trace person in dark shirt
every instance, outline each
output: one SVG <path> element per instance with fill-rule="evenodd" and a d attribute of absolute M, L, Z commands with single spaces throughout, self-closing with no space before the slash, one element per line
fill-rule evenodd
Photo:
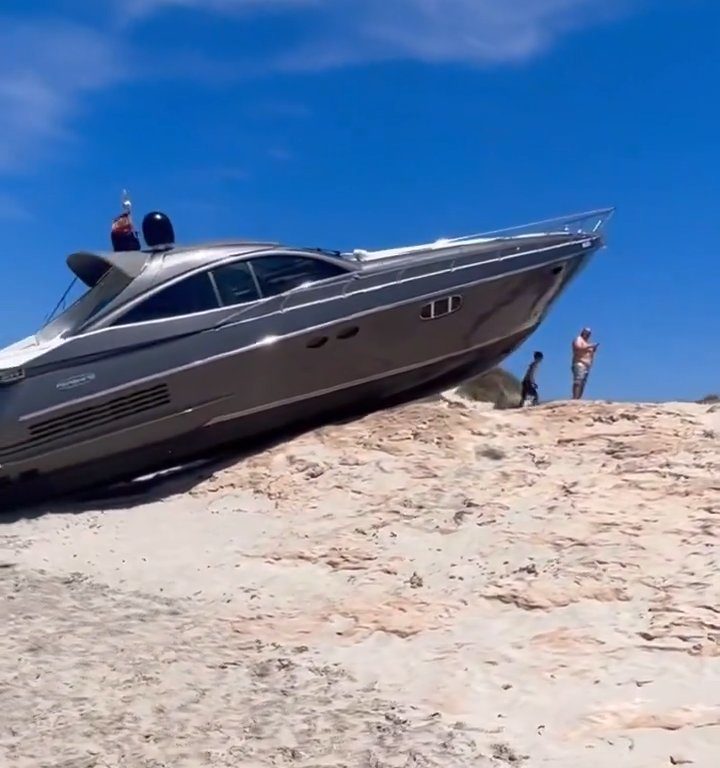
<path fill-rule="evenodd" d="M 133 224 L 130 213 L 126 211 L 113 219 L 111 227 L 111 239 L 113 250 L 117 252 L 136 251 L 141 249 L 141 245 Z"/>
<path fill-rule="evenodd" d="M 522 398 L 521 403 L 523 408 L 527 405 L 538 405 L 539 401 L 538 388 L 535 376 L 540 363 L 543 359 L 543 352 L 536 351 L 533 356 L 533 360 L 529 366 L 522 381 Z"/>
<path fill-rule="evenodd" d="M 121 214 L 113 218 L 111 228 L 111 241 L 114 252 L 134 251 L 141 250 L 141 246 L 138 235 L 134 227 L 131 215 L 132 207 L 132 203 L 128 195 L 127 190 L 123 190 L 122 197 L 122 206 L 123 210 Z"/>

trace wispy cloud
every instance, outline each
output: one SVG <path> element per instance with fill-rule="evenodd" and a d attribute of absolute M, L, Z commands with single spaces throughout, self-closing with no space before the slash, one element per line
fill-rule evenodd
<path fill-rule="evenodd" d="M 546 50 L 567 33 L 599 23 L 639 4 L 639 0 L 133 0 L 133 12 L 146 16 L 176 8 L 244 16 L 269 12 L 304 13 L 306 36 L 297 46 L 279 55 L 269 57 L 267 64 L 272 68 L 295 70 L 314 70 L 374 61 L 405 59 L 433 62 L 465 62 L 479 64 L 506 63 L 526 60 Z"/>
<path fill-rule="evenodd" d="M 520 62 L 542 53 L 566 34 L 605 20 L 646 0 L 107 0 L 95 7 L 94 27 L 85 1 L 77 0 L 74 13 L 86 24 L 0 16 L 0 174 L 17 171 L 44 158 L 48 148 L 73 141 L 80 117 L 94 94 L 143 73 L 146 78 L 210 82 L 217 88 L 236 79 L 274 71 L 304 72 L 397 59 L 431 62 L 462 62 L 480 65 Z M 182 11 L 189 13 L 224 14 L 244 25 L 264 14 L 292 15 L 297 31 L 296 42 L 245 58 L 235 52 L 219 58 L 188 36 L 177 51 L 144 47 L 142 57 L 130 52 L 139 24 L 152 24 L 154 16 Z M 301 105 L 275 105 L 275 111 L 298 116 L 305 112 Z M 116 16 L 104 15 L 111 8 Z"/>
<path fill-rule="evenodd" d="M 72 121 L 83 108 L 86 97 L 119 81 L 123 77 L 122 58 L 119 54 L 119 44 L 96 32 L 79 25 L 55 22 L 22 22 L 0 18 L 0 173 L 22 169 L 31 159 L 36 160 L 38 151 L 52 142 L 72 140 Z"/>

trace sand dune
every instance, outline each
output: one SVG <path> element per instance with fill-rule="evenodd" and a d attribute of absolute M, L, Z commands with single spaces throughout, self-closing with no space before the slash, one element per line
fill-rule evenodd
<path fill-rule="evenodd" d="M 415 404 L 346 425 L 328 427 L 216 471 L 173 480 L 145 495 L 2 521 L 0 525 L 0 708 L 0 765 L 29 767 L 352 766 L 608 766 L 715 765 L 720 749 L 720 585 L 717 537 L 720 518 L 720 405 L 561 403 L 524 411 L 497 412 L 448 394 L 441 401 Z"/>

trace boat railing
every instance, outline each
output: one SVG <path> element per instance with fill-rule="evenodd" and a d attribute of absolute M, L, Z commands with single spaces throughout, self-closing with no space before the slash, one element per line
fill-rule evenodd
<path fill-rule="evenodd" d="M 446 238 L 445 242 L 455 243 L 482 238 L 511 237 L 521 235 L 543 234 L 564 232 L 569 234 L 590 235 L 599 233 L 612 217 L 616 209 L 614 207 L 610 207 L 527 223 L 520 225 L 453 238 Z"/>
<path fill-rule="evenodd" d="M 602 230 L 615 212 L 615 208 L 606 208 L 583 213 L 548 219 L 508 228 L 454 238 L 444 238 L 436 243 L 428 244 L 428 252 L 439 245 L 443 247 L 458 246 L 482 239 L 493 240 L 510 239 L 514 237 L 550 234 L 567 234 L 576 235 L 580 238 L 595 236 Z M 358 271 L 344 288 L 343 295 L 347 295 L 350 289 L 360 281 L 364 282 L 380 276 L 376 273 Z M 418 265 L 418 260 L 400 265 L 393 283 L 401 282 L 409 270 Z M 551 250 L 562 247 L 567 243 L 557 243 L 525 252 L 525 254 Z M 457 256 L 447 268 L 452 273 L 468 256 Z M 432 256 L 425 253 L 425 260 L 431 260 Z M 398 254 L 402 258 L 407 258 L 408 254 Z"/>
<path fill-rule="evenodd" d="M 466 242 L 484 238 L 491 239 L 501 239 L 515 237 L 521 235 L 560 233 L 576 234 L 581 237 L 595 235 L 602 230 L 615 212 L 615 208 L 606 208 L 534 222 L 523 225 L 455 238 L 444 238 L 439 242 L 445 247 L 449 245 L 461 245 Z M 284 295 L 277 308 L 280 312 L 284 312 L 295 297 L 304 294 L 302 303 L 308 303 L 306 300 L 308 291 L 323 291 L 336 285 L 345 283 L 342 293 L 343 297 L 347 296 L 361 281 L 365 284 L 374 278 L 385 283 L 387 277 L 379 273 L 358 270 L 314 284 L 301 284 L 290 290 Z M 258 307 L 256 303 L 239 310 L 223 320 L 218 326 L 223 326 L 236 321 L 245 314 Z M 394 283 L 400 282 L 405 276 L 408 270 L 417 266 L 417 262 L 400 265 L 394 279 Z M 447 267 L 447 271 L 454 271 L 466 257 L 459 256 Z M 537 252 L 562 247 L 565 243 L 555 243 L 529 252 Z M 263 305 L 269 304 L 278 297 L 272 296 L 260 300 Z"/>

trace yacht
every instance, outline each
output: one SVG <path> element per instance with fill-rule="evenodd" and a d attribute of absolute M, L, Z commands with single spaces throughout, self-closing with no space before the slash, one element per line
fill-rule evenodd
<path fill-rule="evenodd" d="M 347 414 L 368 411 L 438 392 L 497 366 L 535 331 L 556 299 L 604 244 L 603 228 L 614 209 L 605 209 L 507 230 L 384 250 L 337 251 L 244 241 L 177 246 L 171 221 L 162 213 L 147 214 L 142 225 L 146 249 L 75 252 L 67 257 L 67 265 L 86 292 L 32 335 L 0 351 L 0 505 L 14 504 L 25 495 L 56 495 L 112 483 L 178 465 L 218 449 Z"/>

